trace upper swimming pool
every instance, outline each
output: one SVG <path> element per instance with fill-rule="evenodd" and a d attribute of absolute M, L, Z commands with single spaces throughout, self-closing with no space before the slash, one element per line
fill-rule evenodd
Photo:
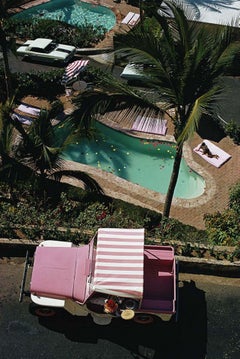
<path fill-rule="evenodd" d="M 51 0 L 49 2 L 32 7 L 21 12 L 15 15 L 14 14 L 14 18 L 23 19 L 34 19 L 38 18 L 58 20 L 69 24 L 74 26 L 79 27 L 89 24 L 95 28 L 100 26 L 108 31 L 114 27 L 116 22 L 116 18 L 114 13 L 106 7 L 98 5 L 95 5 L 77 0 Z"/>
<path fill-rule="evenodd" d="M 97 133 L 95 139 L 90 141 L 86 139 L 82 139 L 68 146 L 64 153 L 64 159 L 88 165 L 111 173 L 133 183 L 162 194 L 166 195 L 172 171 L 175 152 L 175 143 L 152 140 L 140 139 L 112 129 L 100 123 L 96 123 Z M 181 162 L 180 172 L 174 195 L 174 197 L 185 199 L 195 198 L 201 195 L 205 189 L 205 183 L 204 179 L 189 167 L 184 159 Z"/>

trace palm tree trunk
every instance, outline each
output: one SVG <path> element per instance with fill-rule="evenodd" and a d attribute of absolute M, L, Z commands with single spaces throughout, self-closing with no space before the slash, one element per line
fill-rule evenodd
<path fill-rule="evenodd" d="M 176 156 L 175 156 L 173 168 L 167 193 L 163 211 L 162 216 L 164 218 L 169 217 L 170 213 L 171 206 L 174 192 L 179 174 L 180 167 L 182 156 L 183 145 L 178 145 L 180 146 L 177 146 Z"/>
<path fill-rule="evenodd" d="M 13 93 L 12 92 L 11 74 L 10 71 L 8 57 L 7 43 L 6 39 L 6 35 L 2 27 L 2 25 L 0 22 L 0 42 L 2 50 L 3 58 L 4 70 L 5 82 L 7 99 L 11 98 Z"/>

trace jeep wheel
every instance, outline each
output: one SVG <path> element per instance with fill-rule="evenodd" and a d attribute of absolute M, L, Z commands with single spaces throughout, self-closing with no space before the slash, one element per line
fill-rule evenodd
<path fill-rule="evenodd" d="M 154 317 L 150 315 L 146 314 L 136 314 L 134 318 L 134 320 L 136 323 L 143 324 L 149 324 L 153 323 L 154 319 Z"/>
<path fill-rule="evenodd" d="M 55 308 L 42 306 L 36 305 L 31 305 L 30 303 L 29 309 L 30 313 L 36 316 L 41 317 L 51 317 L 55 316 L 57 312 Z"/>

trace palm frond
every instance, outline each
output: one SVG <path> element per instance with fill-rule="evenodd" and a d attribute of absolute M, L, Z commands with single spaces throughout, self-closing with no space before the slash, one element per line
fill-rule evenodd
<path fill-rule="evenodd" d="M 112 111 L 121 111 L 127 109 L 131 109 L 135 108 L 138 113 L 142 109 L 150 109 L 159 112 L 160 110 L 156 103 L 151 102 L 144 93 L 138 92 L 140 91 L 131 90 L 127 87 L 120 85 L 115 79 L 116 87 L 117 87 L 115 92 L 104 92 L 104 90 L 100 91 L 99 90 L 86 93 L 82 95 L 77 98 L 75 103 L 79 106 L 79 113 L 78 111 L 79 118 L 87 120 L 88 119 L 96 119 L 100 116 Z M 105 85 L 109 84 L 108 88 L 110 88 L 110 84 L 107 79 Z"/>
<path fill-rule="evenodd" d="M 50 170 L 58 166 L 58 162 L 61 151 L 61 147 L 55 146 L 54 142 L 55 136 L 53 127 L 48 112 L 44 110 L 40 112 L 40 116 L 33 121 L 27 132 L 22 138 L 21 145 L 19 148 L 21 155 L 24 159 L 26 164 L 27 164 L 36 170 L 40 170 L 42 172 Z"/>
<path fill-rule="evenodd" d="M 193 105 L 187 118 L 187 120 L 183 130 L 180 135 L 177 139 L 177 143 L 181 145 L 185 141 L 190 137 L 191 137 L 197 128 L 198 127 L 199 121 L 203 114 L 207 114 L 210 108 L 211 108 L 211 104 L 214 102 L 215 96 L 219 93 L 220 89 L 217 85 L 197 99 L 195 101 Z"/>
<path fill-rule="evenodd" d="M 99 193 L 100 194 L 104 194 L 103 190 L 102 189 L 96 181 L 89 175 L 85 173 L 80 171 L 68 170 L 60 170 L 51 174 L 55 179 L 55 180 L 59 181 L 64 177 L 72 178 L 80 181 L 83 182 L 84 188 L 85 189 L 89 191 L 95 191 Z"/>
<path fill-rule="evenodd" d="M 7 181 L 8 184 L 12 185 L 20 180 L 21 181 L 30 181 L 34 179 L 35 177 L 35 172 L 29 167 L 20 161 L 19 161 L 12 157 L 8 156 L 8 157 L 5 162 L 5 164 L 0 167 L 0 178 L 3 180 Z"/>

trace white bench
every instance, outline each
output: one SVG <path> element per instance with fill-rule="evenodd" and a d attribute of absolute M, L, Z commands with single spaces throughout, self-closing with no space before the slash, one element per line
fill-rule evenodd
<path fill-rule="evenodd" d="M 140 18 L 140 14 L 132 12 L 129 12 L 124 18 L 121 22 L 123 24 L 134 26 L 139 20 Z"/>
<path fill-rule="evenodd" d="M 134 15 L 130 20 L 128 23 L 128 25 L 134 26 L 139 20 L 140 18 L 140 14 L 136 14 L 138 13 L 134 14 Z"/>

